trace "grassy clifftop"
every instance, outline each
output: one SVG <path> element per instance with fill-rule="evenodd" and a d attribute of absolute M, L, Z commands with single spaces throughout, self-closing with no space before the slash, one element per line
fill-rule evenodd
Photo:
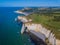
<path fill-rule="evenodd" d="M 48 29 L 53 30 L 51 31 L 55 34 L 56 38 L 60 39 L 60 14 L 50 14 L 52 15 L 45 14 L 41 14 L 35 13 L 33 14 L 32 14 L 28 16 L 27 17 L 27 18 L 31 18 L 33 21 L 33 23 L 37 23 L 41 24 Z"/>

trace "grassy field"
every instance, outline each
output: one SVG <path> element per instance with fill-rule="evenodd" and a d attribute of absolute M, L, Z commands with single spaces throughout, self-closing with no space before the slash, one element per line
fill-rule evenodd
<path fill-rule="evenodd" d="M 38 13 L 35 13 L 28 16 L 27 16 L 27 18 L 31 18 L 33 20 L 33 23 L 39 23 L 39 24 L 42 24 L 42 26 L 46 27 L 47 29 L 50 29 L 55 34 L 56 38 L 60 39 L 60 19 L 58 19 L 58 17 L 60 16 L 60 14 L 51 14 L 50 16 L 49 14 L 38 14 Z M 56 16 L 58 16 L 57 19 Z M 56 19 L 55 19 L 56 18 Z"/>

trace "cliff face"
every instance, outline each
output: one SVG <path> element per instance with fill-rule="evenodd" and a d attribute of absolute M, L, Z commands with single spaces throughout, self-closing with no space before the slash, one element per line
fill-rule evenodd
<path fill-rule="evenodd" d="M 39 38 L 41 42 L 44 42 L 44 43 L 42 44 L 47 43 L 47 45 L 56 45 L 56 40 L 53 33 L 45 28 L 43 27 L 41 26 L 43 25 L 37 24 L 33 24 L 35 23 L 29 24 L 31 23 L 27 23 L 26 22 L 25 27 L 27 27 L 27 29 L 33 40 L 36 39 L 37 43 L 36 41 L 37 44 Z M 37 38 L 34 38 L 35 37 Z M 43 41 L 41 41 L 41 40 L 42 40 Z"/>
<path fill-rule="evenodd" d="M 31 41 L 36 45 L 47 45 L 46 42 L 45 42 L 41 39 L 32 33 L 30 32 L 28 32 L 28 34 L 30 38 Z"/>
<path fill-rule="evenodd" d="M 26 17 L 22 17 L 22 18 L 20 16 L 18 20 L 19 20 L 23 22 L 22 30 L 21 31 L 22 34 L 27 33 L 30 37 L 32 41 L 35 43 L 35 45 L 56 45 L 56 42 L 55 42 L 56 41 L 54 35 L 52 33 L 50 33 L 50 31 L 47 30 L 46 28 L 43 27 L 42 26 L 41 24 L 35 24 L 35 23 L 30 22 L 28 19 L 26 19 L 27 21 L 26 22 L 24 18 Z M 24 21 L 22 21 L 24 19 Z M 28 27 L 26 28 L 26 27 Z M 47 41 L 46 41 L 47 40 Z"/>

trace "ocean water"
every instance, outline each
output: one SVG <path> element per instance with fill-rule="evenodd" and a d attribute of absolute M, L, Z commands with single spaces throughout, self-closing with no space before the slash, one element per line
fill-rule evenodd
<path fill-rule="evenodd" d="M 21 35 L 20 33 L 22 25 L 22 22 L 19 26 L 15 21 L 15 19 L 18 15 L 22 15 L 20 14 L 13 13 L 15 12 L 13 11 L 20 10 L 24 7 L 0 7 L 0 45 L 31 45 L 31 44 L 28 40 L 28 36 L 26 35 Z"/>

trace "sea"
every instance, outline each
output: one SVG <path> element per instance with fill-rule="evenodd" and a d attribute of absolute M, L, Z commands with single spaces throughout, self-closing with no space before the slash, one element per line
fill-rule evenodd
<path fill-rule="evenodd" d="M 0 7 L 0 45 L 32 45 L 30 41 L 28 40 L 29 38 L 30 37 L 24 34 L 21 34 L 20 32 L 21 30 L 22 24 L 21 22 L 19 26 L 15 21 L 15 18 L 18 16 L 25 16 L 21 14 L 14 13 L 14 11 L 23 9 L 25 7 Z"/>

